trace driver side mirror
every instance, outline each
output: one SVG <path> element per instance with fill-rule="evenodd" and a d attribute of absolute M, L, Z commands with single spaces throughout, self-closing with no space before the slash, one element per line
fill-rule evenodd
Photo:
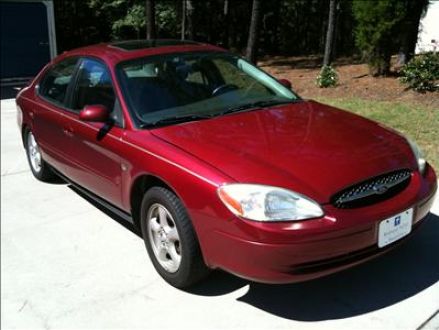
<path fill-rule="evenodd" d="M 288 79 L 282 78 L 283 79 L 278 79 L 278 82 L 281 84 L 285 87 L 289 89 L 293 88 L 292 87 L 292 84 L 291 83 Z"/>
<path fill-rule="evenodd" d="M 83 121 L 90 122 L 107 122 L 109 118 L 109 112 L 107 108 L 103 105 L 87 105 L 80 111 L 79 115 L 79 119 Z"/>

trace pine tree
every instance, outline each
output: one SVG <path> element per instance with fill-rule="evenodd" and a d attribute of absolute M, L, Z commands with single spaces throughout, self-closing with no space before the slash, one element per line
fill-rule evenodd
<path fill-rule="evenodd" d="M 362 51 L 364 57 L 368 63 L 370 74 L 374 76 L 389 74 L 390 69 L 390 61 L 392 53 L 395 49 L 399 33 L 398 29 L 402 20 L 404 19 L 405 13 L 404 2 L 397 0 L 353 0 L 353 12 L 357 22 L 355 33 L 357 47 Z"/>

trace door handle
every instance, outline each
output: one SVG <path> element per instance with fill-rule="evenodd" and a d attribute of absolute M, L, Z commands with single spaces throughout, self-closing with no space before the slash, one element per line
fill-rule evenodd
<path fill-rule="evenodd" d="M 63 133 L 68 136 L 71 137 L 75 136 L 74 135 L 74 132 L 72 128 L 68 127 L 64 127 L 66 128 L 63 128 Z"/>

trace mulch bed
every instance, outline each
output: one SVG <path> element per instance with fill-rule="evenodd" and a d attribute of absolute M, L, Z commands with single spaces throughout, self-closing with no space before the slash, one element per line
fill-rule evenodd
<path fill-rule="evenodd" d="M 416 105 L 432 108 L 439 110 L 439 93 L 435 92 L 423 93 L 423 94 L 407 89 L 405 85 L 401 84 L 397 78 L 397 74 L 393 74 L 388 77 L 373 77 L 369 75 L 367 65 L 358 62 L 350 58 L 342 58 L 337 60 L 333 64 L 339 75 L 339 82 L 338 86 L 331 88 L 320 88 L 314 83 L 320 69 L 321 61 L 321 57 L 316 56 L 300 57 L 281 57 L 270 57 L 261 59 L 258 64 L 263 69 L 278 78 L 287 78 L 292 82 L 293 88 L 296 92 L 304 98 L 316 98 L 320 97 L 339 98 L 358 98 L 377 101 L 390 101 L 405 102 Z"/>

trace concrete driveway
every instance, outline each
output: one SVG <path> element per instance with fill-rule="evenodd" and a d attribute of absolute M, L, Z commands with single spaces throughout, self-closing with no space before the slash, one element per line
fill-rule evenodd
<path fill-rule="evenodd" d="M 28 169 L 15 118 L 14 100 L 2 100 L 1 105 L 1 328 L 201 328 L 219 328 L 320 329 L 324 328 L 347 329 L 439 329 L 439 202 L 435 203 L 434 212 L 414 237 L 399 249 L 371 262 L 329 277 L 301 284 L 273 286 L 252 283 L 221 272 L 215 272 L 208 280 L 187 292 L 175 289 L 164 282 L 155 272 L 147 256 L 142 240 L 132 228 L 122 226 L 114 215 L 106 214 L 65 184 L 44 184 L 35 180 Z"/>

